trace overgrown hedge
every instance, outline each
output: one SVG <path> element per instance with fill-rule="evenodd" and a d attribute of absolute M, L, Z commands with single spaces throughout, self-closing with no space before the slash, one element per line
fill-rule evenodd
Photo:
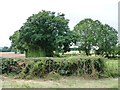
<path fill-rule="evenodd" d="M 3 74 L 5 73 L 9 73 L 13 72 L 20 75 L 18 76 L 21 78 L 35 77 L 33 76 L 42 77 L 43 77 L 47 75 L 52 72 L 59 73 L 57 74 L 68 76 L 72 75 L 87 76 L 101 78 L 99 77 L 103 76 L 106 70 L 105 67 L 106 69 L 106 64 L 104 58 L 98 57 L 75 57 L 71 58 L 35 58 L 31 59 L 33 58 L 25 59 L 5 59 L 5 58 L 1 61 L 3 61 L 1 66 L 2 66 L 1 70 Z"/>

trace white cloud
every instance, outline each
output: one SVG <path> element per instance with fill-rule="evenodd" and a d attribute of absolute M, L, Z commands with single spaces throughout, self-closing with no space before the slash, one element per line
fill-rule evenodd
<path fill-rule="evenodd" d="M 69 25 L 71 29 L 81 20 L 85 18 L 91 18 L 95 20 L 97 19 L 101 21 L 102 23 L 106 23 L 112 26 L 116 29 L 117 29 L 118 23 L 118 0 L 1 0 L 0 3 L 0 9 L 1 13 L 0 22 L 0 43 L 0 47 L 3 46 L 10 46 L 9 36 L 13 34 L 14 32 L 15 31 L 19 29 L 29 16 L 35 13 L 37 13 L 42 10 L 47 10 L 52 11 L 65 13 L 66 17 L 66 18 L 70 19 L 70 21 Z"/>

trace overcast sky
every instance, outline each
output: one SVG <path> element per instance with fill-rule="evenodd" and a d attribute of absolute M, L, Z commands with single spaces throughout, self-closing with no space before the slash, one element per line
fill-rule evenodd
<path fill-rule="evenodd" d="M 1 0 L 0 3 L 0 47 L 6 46 L 10 46 L 11 44 L 9 40 L 9 36 L 10 36 L 17 30 L 21 27 L 28 17 L 39 12 L 39 11 L 44 10 L 51 11 L 60 12 L 64 13 L 66 18 L 70 20 L 69 25 L 69 26 L 71 29 L 72 30 L 75 25 L 80 21 L 86 18 L 90 18 L 94 20 L 99 20 L 104 24 L 108 24 L 113 27 L 117 30 L 118 30 L 118 1 L 120 0 Z"/>

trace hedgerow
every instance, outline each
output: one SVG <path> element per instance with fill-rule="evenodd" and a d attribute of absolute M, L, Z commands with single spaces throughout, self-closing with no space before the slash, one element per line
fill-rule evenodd
<path fill-rule="evenodd" d="M 13 72 L 20 75 L 17 75 L 21 78 L 25 78 L 38 77 L 44 77 L 51 73 L 52 72 L 56 73 L 62 76 L 66 76 L 77 75 L 85 77 L 86 76 L 95 77 L 99 78 L 105 76 L 104 74 L 106 74 L 106 60 L 104 58 L 100 57 L 79 57 L 63 58 L 54 58 L 48 57 L 50 58 L 45 57 L 47 58 L 35 58 L 19 59 L 13 59 L 9 58 L 5 59 L 5 58 L 3 59 L 1 65 L 2 63 L 2 68 L 1 70 L 3 74 L 6 73 L 11 73 Z M 21 63 L 25 65 L 23 65 L 19 64 Z M 116 75 L 119 73 L 115 73 Z M 113 73 L 112 74 L 113 76 Z"/>

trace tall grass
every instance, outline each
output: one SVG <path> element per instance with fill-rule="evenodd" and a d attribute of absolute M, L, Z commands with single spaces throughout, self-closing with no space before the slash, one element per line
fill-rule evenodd
<path fill-rule="evenodd" d="M 106 63 L 105 76 L 108 77 L 116 77 L 120 76 L 119 69 L 119 60 L 107 60 Z"/>

